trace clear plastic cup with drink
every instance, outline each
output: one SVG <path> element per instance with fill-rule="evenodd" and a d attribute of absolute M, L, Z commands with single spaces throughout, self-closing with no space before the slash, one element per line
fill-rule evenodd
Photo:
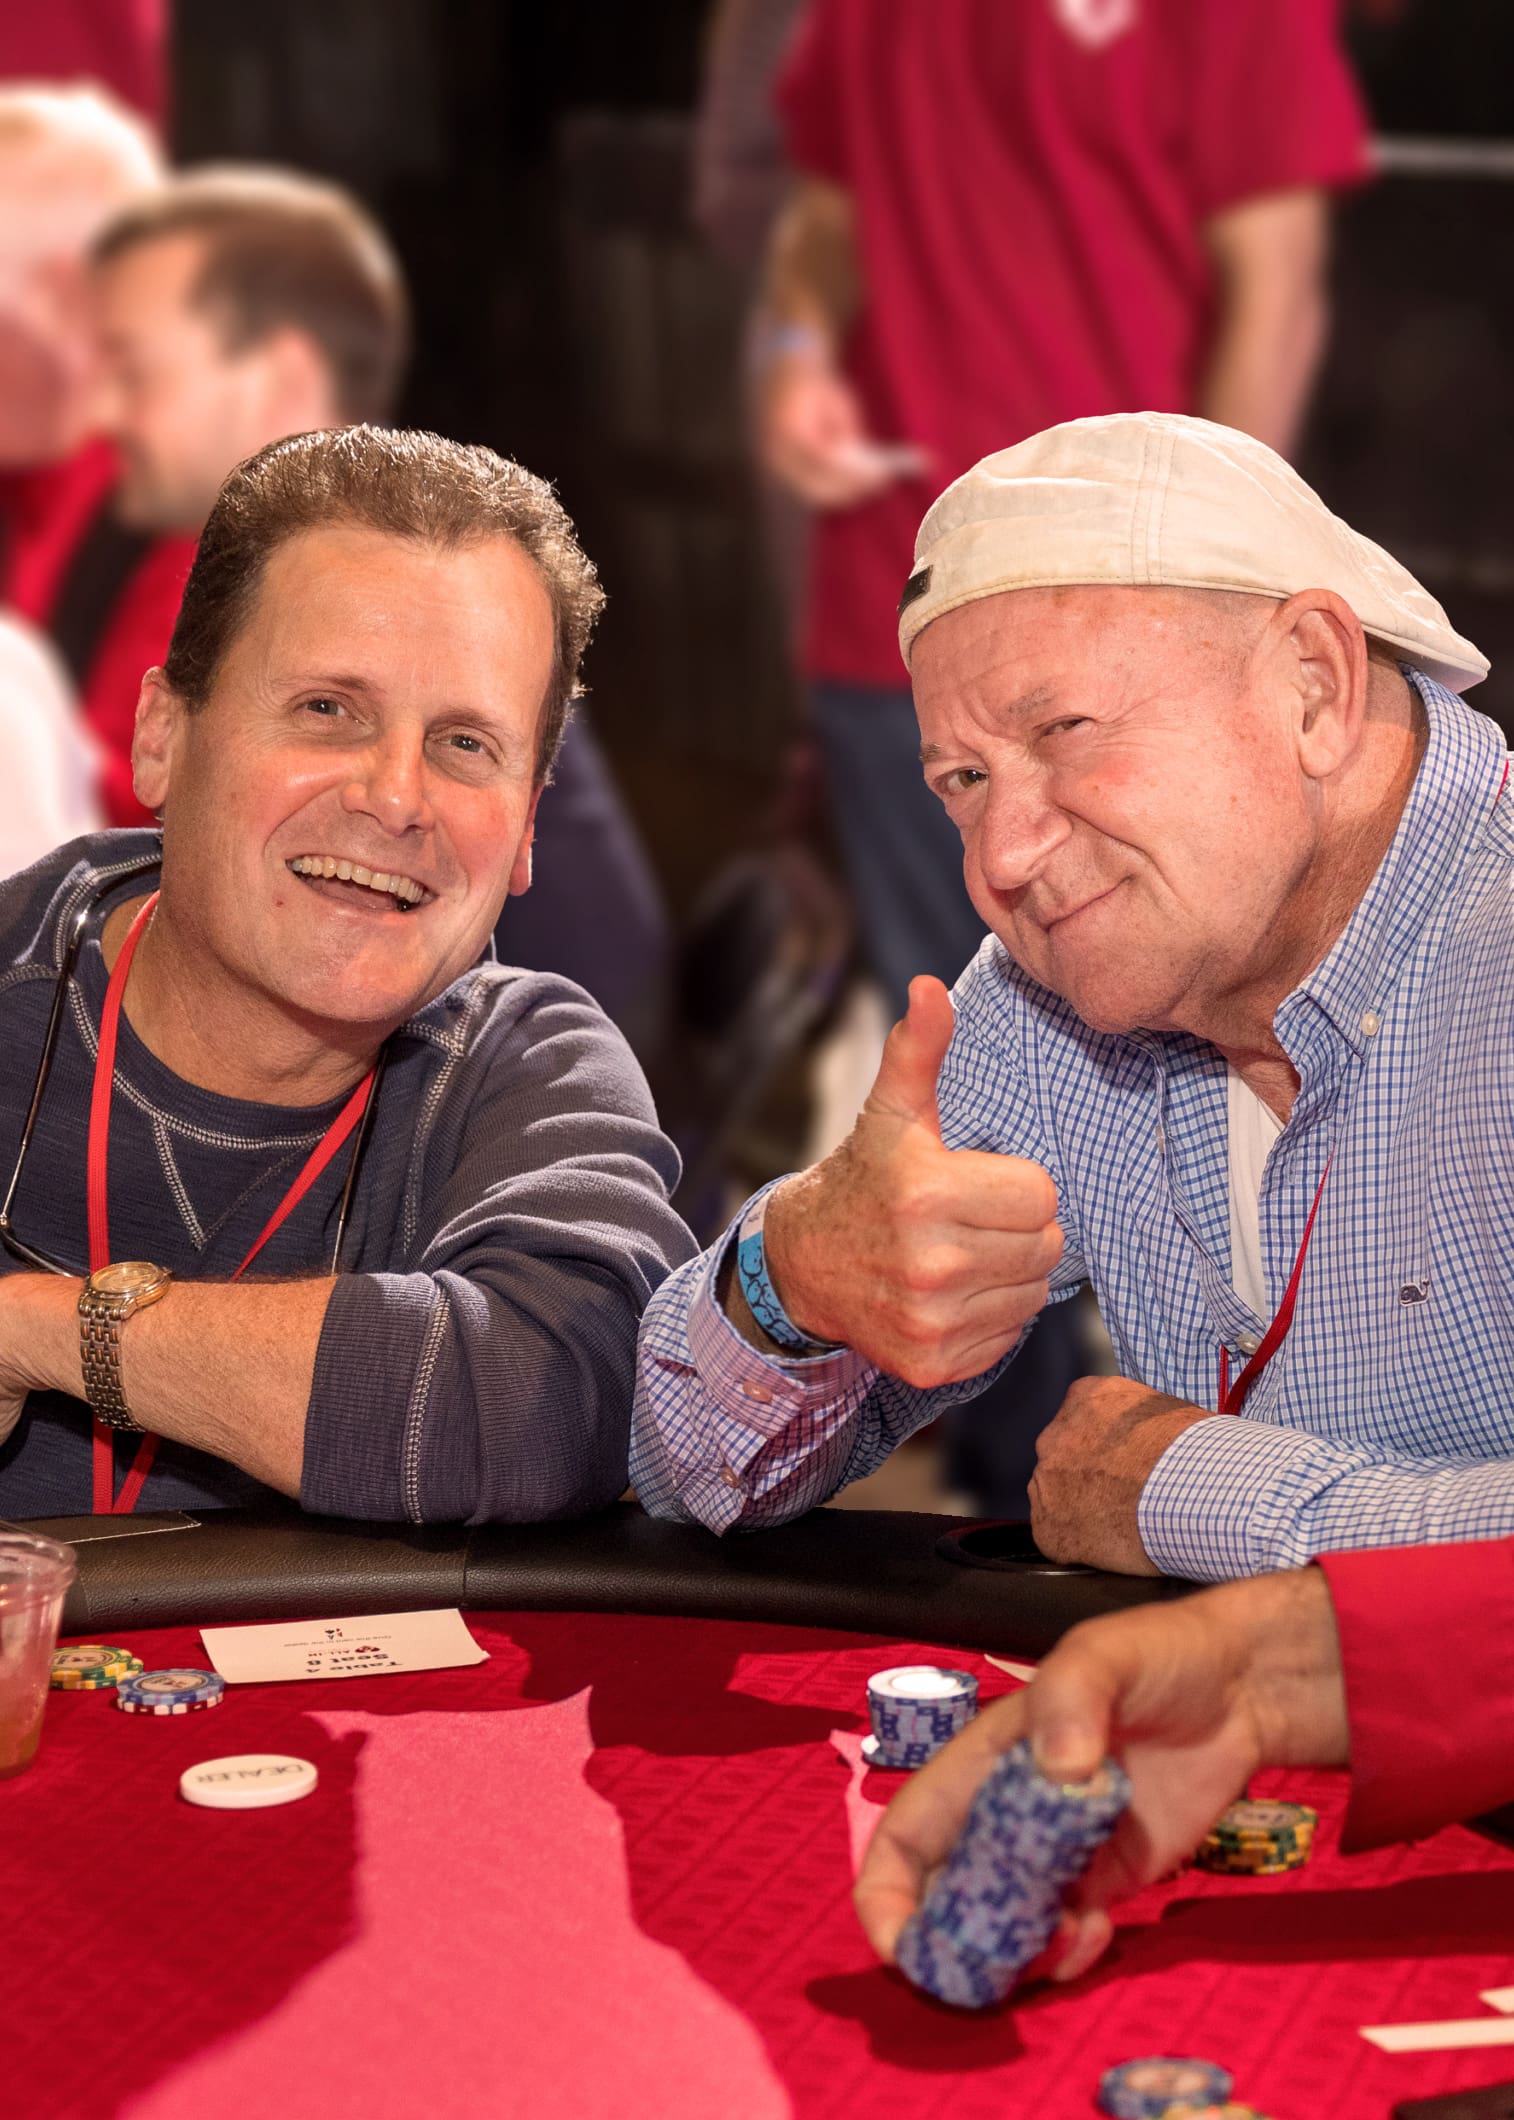
<path fill-rule="evenodd" d="M 50 1673 L 66 1595 L 78 1567 L 73 1549 L 34 1533 L 0 1529 L 0 1780 L 21 1773 L 36 1754 L 49 1689 Z"/>

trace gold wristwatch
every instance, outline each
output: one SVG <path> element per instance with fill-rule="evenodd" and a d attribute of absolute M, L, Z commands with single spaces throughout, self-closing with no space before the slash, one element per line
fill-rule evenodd
<path fill-rule="evenodd" d="M 121 1388 L 120 1335 L 126 1321 L 138 1311 L 162 1299 L 172 1279 L 171 1271 L 141 1260 L 112 1263 L 89 1275 L 78 1302 L 84 1394 L 96 1419 L 112 1428 L 141 1433 L 141 1425 L 130 1414 Z"/>

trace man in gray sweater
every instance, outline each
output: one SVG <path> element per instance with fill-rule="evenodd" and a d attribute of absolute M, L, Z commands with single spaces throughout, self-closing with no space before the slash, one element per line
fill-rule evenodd
<path fill-rule="evenodd" d="M 164 827 L 79 840 L 0 888 L 0 1515 L 239 1505 L 280 1493 L 315 1511 L 406 1521 L 517 1521 L 575 1514 L 612 1500 L 624 1488 L 636 1325 L 651 1291 L 694 1247 L 668 1202 L 677 1165 L 630 1052 L 598 1007 L 565 980 L 480 962 L 507 894 L 528 887 L 533 824 L 602 595 L 551 490 L 514 464 L 428 436 L 356 428 L 275 443 L 232 473 L 204 531 L 166 664 L 144 678 L 134 753 L 137 791 Z"/>

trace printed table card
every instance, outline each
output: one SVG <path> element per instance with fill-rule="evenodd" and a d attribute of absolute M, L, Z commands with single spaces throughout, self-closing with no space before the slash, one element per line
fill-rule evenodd
<path fill-rule="evenodd" d="M 470 1634 L 456 1608 L 350 1618 L 202 1628 L 201 1637 L 214 1669 L 231 1684 L 334 1678 L 392 1672 L 410 1672 L 470 1665 L 489 1659 Z"/>

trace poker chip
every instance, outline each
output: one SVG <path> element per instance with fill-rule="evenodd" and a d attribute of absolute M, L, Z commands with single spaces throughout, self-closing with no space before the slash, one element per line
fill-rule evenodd
<path fill-rule="evenodd" d="M 225 1696 L 225 1681 L 217 1674 L 193 1668 L 175 1668 L 148 1672 L 138 1672 L 118 1682 L 116 1705 L 126 1712 L 159 1715 L 181 1715 L 219 1706 Z"/>
<path fill-rule="evenodd" d="M 204 1761 L 184 1771 L 180 1779 L 180 1792 L 186 1800 L 201 1807 L 230 1810 L 258 1809 L 284 1805 L 309 1795 L 317 1787 L 318 1771 L 312 1762 L 293 1756 L 254 1754 L 232 1756 Z"/>
<path fill-rule="evenodd" d="M 1196 2058 L 1146 2057 L 1121 2064 L 1105 2072 L 1100 2081 L 1097 2099 L 1099 2109 L 1114 2120 L 1173 2120 L 1176 2114 L 1188 2119 L 1194 2111 L 1218 2106 L 1223 2111 L 1233 2086 L 1233 2076 L 1218 2065 Z"/>
<path fill-rule="evenodd" d="M 50 1687 L 60 1690 L 95 1690 L 115 1687 L 120 1680 L 142 1671 L 142 1660 L 124 1649 L 101 1644 L 89 1644 L 57 1650 L 51 1660 Z"/>
<path fill-rule="evenodd" d="M 902 1929 L 895 1945 L 896 1964 L 912 1982 L 940 2000 L 964 2008 L 987 2008 L 1004 2000 L 1023 1968 L 1044 1950 L 1057 1925 L 1064 1893 L 1114 1828 L 1130 1799 L 1130 1782 L 1118 1764 L 1109 1759 L 1086 1784 L 1064 1785 L 1051 1782 L 1034 1768 L 1028 1744 L 1022 1741 L 997 1761 L 976 1794 L 965 1827 L 923 1903 Z"/>
<path fill-rule="evenodd" d="M 1220 1874 L 1271 1875 L 1302 1867 L 1309 1860 L 1319 1814 L 1307 1806 L 1287 1802 L 1245 1800 L 1232 1804 L 1212 1828 L 1194 1858 L 1201 1868 Z"/>
<path fill-rule="evenodd" d="M 969 1672 L 932 1666 L 903 1666 L 880 1671 L 867 1680 L 867 1699 L 873 1734 L 862 1743 L 862 1757 L 869 1766 L 911 1770 L 923 1765 L 972 1719 L 978 1708 L 978 1680 Z"/>

